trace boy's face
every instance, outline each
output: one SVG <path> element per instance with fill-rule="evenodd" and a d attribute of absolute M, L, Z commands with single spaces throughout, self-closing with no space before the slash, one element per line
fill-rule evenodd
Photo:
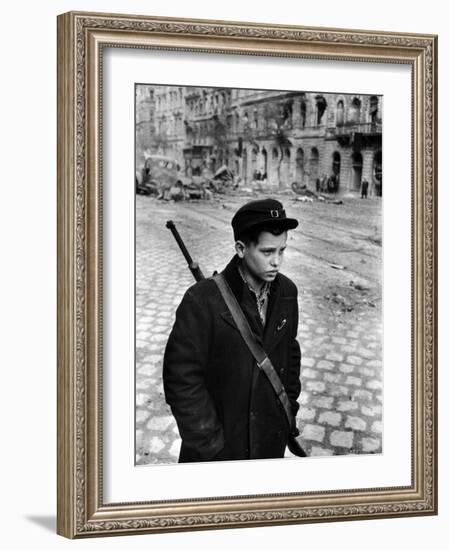
<path fill-rule="evenodd" d="M 258 244 L 251 243 L 247 246 L 241 241 L 236 241 L 236 251 L 238 255 L 242 260 L 248 274 L 252 280 L 251 282 L 259 286 L 264 282 L 270 282 L 274 280 L 281 267 L 286 246 L 287 236 L 287 230 L 279 235 L 274 235 L 266 230 L 260 233 Z"/>

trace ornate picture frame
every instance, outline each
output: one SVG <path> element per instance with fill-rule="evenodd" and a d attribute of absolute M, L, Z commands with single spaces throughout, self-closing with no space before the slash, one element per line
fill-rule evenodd
<path fill-rule="evenodd" d="M 69 538 L 328 521 L 429 515 L 437 513 L 437 228 L 437 36 L 429 35 L 334 29 L 124 15 L 71 12 L 58 16 L 58 533 Z M 106 48 L 146 51 L 199 52 L 203 55 L 234 54 L 250 59 L 258 56 L 408 66 L 411 71 L 411 228 L 411 311 L 404 312 L 410 319 L 411 418 L 410 485 L 279 493 L 261 490 L 260 494 L 154 499 L 149 488 L 146 501 L 104 502 L 105 477 L 103 455 L 104 394 L 103 379 L 105 365 L 103 349 L 104 278 L 103 249 L 103 170 L 105 160 L 102 153 L 103 55 Z"/>

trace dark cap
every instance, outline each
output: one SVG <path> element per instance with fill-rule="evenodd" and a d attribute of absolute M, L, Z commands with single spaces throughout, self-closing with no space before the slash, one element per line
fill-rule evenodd
<path fill-rule="evenodd" d="M 274 199 L 262 199 L 248 202 L 239 209 L 234 216 L 231 222 L 233 228 L 235 240 L 238 240 L 241 235 L 247 231 L 263 225 L 268 227 L 281 228 L 285 230 L 295 229 L 298 225 L 298 220 L 287 217 L 282 204 L 278 201 Z"/>

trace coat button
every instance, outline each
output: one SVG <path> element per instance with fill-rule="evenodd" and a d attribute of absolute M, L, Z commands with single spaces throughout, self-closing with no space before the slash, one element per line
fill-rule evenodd
<path fill-rule="evenodd" d="M 285 368 L 281 368 L 280 370 L 280 374 L 284 374 L 285 370 Z"/>

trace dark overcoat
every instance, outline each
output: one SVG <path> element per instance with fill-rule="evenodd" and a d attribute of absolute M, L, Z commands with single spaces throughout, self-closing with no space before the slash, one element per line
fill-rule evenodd
<path fill-rule="evenodd" d="M 216 460 L 235 460 L 253 458 L 283 458 L 290 429 L 284 413 L 265 374 L 260 370 L 240 334 L 214 280 L 206 279 L 188 288 L 176 313 L 176 319 L 165 350 L 163 370 L 164 392 L 177 423 L 182 440 L 179 462 L 188 462 Z M 261 343 L 286 388 L 294 415 L 299 410 L 297 401 L 300 391 L 300 348 L 296 339 L 298 320 L 297 289 L 293 282 L 279 273 L 271 285 L 266 324 L 261 337 Z M 238 259 L 236 255 L 224 270 L 224 275 L 238 301 L 241 302 L 244 283 L 237 269 Z M 250 311 L 243 310 L 252 326 L 255 321 Z"/>

